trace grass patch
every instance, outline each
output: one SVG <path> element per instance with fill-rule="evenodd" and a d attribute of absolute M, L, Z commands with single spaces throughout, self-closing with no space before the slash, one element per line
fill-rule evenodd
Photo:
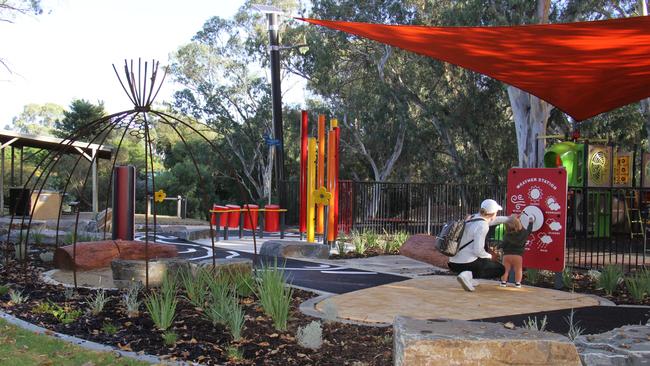
<path fill-rule="evenodd" d="M 109 365 L 132 366 L 149 365 L 146 363 L 121 357 L 117 359 L 111 352 L 98 352 L 88 351 L 76 346 L 47 336 L 35 334 L 21 329 L 9 324 L 3 320 L 0 320 L 0 365 L 28 366 L 35 365 L 79 366 L 90 363 L 99 366 Z"/>
<path fill-rule="evenodd" d="M 618 284 L 622 281 L 623 275 L 622 271 L 620 267 L 616 265 L 606 265 L 601 272 L 598 283 L 599 287 L 603 289 L 607 295 L 612 295 L 618 286 Z"/>
<path fill-rule="evenodd" d="M 282 331 L 287 329 L 287 323 L 289 315 L 289 311 L 293 290 L 285 284 L 284 268 L 277 268 L 277 259 L 273 268 L 267 264 L 263 266 L 258 272 L 258 281 L 257 294 L 261 304 L 266 314 L 272 318 L 275 329 Z"/>

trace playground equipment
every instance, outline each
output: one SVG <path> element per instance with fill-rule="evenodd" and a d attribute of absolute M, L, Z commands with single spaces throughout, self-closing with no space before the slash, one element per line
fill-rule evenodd
<path fill-rule="evenodd" d="M 330 129 L 326 132 L 325 115 L 318 115 L 318 138 L 308 138 L 308 119 L 307 112 L 303 110 L 301 128 L 300 199 L 300 233 L 306 233 L 308 242 L 315 242 L 315 233 L 322 234 L 324 242 L 332 242 L 336 240 L 338 233 L 338 202 L 339 148 L 340 132 L 337 119 L 330 119 Z"/>
<path fill-rule="evenodd" d="M 566 169 L 569 194 L 570 220 L 574 220 L 575 231 L 582 232 L 586 230 L 589 237 L 610 237 L 612 233 L 612 226 L 625 223 L 632 238 L 645 235 L 645 230 L 641 212 L 641 207 L 644 201 L 636 191 L 629 189 L 634 187 L 636 152 L 622 151 L 612 144 L 591 144 L 587 141 L 579 143 L 575 137 L 574 141 L 565 141 L 557 143 L 547 148 L 544 157 L 544 166 L 550 168 L 562 166 Z M 556 136 L 547 136 L 541 138 L 558 137 Z M 595 140 L 601 143 L 605 140 Z"/>

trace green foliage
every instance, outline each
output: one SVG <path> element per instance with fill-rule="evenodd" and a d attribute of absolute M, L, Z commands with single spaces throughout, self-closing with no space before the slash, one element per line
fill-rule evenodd
<path fill-rule="evenodd" d="M 572 289 L 573 287 L 573 274 L 570 268 L 566 266 L 562 272 L 562 283 L 565 288 Z"/>
<path fill-rule="evenodd" d="M 255 279 L 250 271 L 233 271 L 227 275 L 230 279 L 230 281 L 235 290 L 236 294 L 241 297 L 249 297 L 254 294 L 255 286 Z"/>
<path fill-rule="evenodd" d="M 229 359 L 235 361 L 243 360 L 244 358 L 243 354 L 243 350 L 242 350 L 235 346 L 230 346 L 226 348 L 228 360 Z"/>
<path fill-rule="evenodd" d="M 363 232 L 362 237 L 366 244 L 366 248 L 373 249 L 375 249 L 379 247 L 379 235 L 373 231 L 368 230 Z"/>
<path fill-rule="evenodd" d="M 195 276 L 190 269 L 188 268 L 180 272 L 180 280 L 185 291 L 186 292 L 188 301 L 198 308 L 203 308 L 205 305 L 206 298 L 208 294 L 208 281 L 207 276 L 211 276 L 205 269 L 199 268 L 196 272 Z"/>
<path fill-rule="evenodd" d="M 351 240 L 354 247 L 354 252 L 361 255 L 364 254 L 367 249 L 366 242 L 364 239 L 363 235 L 357 231 L 352 231 L 351 234 Z"/>
<path fill-rule="evenodd" d="M 343 255 L 347 252 L 346 249 L 346 242 L 343 240 L 340 240 L 336 241 L 336 244 L 338 252 L 339 255 Z"/>
<path fill-rule="evenodd" d="M 525 277 L 530 284 L 532 285 L 536 285 L 539 281 L 541 278 L 540 272 L 538 269 L 528 268 L 525 272 Z"/>
<path fill-rule="evenodd" d="M 71 102 L 68 111 L 63 111 L 63 118 L 55 121 L 54 125 L 53 134 L 58 137 L 65 138 L 77 130 L 86 126 L 90 123 L 103 117 L 105 114 L 103 102 L 100 102 L 96 105 L 85 100 L 81 99 L 76 99 Z M 90 136 L 96 129 L 86 129 L 87 132 L 83 135 Z"/>
<path fill-rule="evenodd" d="M 140 300 L 138 300 L 138 296 L 142 288 L 141 282 L 137 281 L 133 281 L 123 295 L 123 304 L 127 311 L 127 315 L 130 317 L 134 317 L 139 315 Z"/>
<path fill-rule="evenodd" d="M 281 331 L 287 329 L 287 324 L 293 291 L 290 287 L 286 286 L 284 268 L 277 268 L 277 260 L 273 268 L 267 264 L 262 266 L 257 273 L 258 278 L 257 295 L 266 314 L 272 318 L 275 328 Z"/>
<path fill-rule="evenodd" d="M 241 339 L 245 321 L 244 312 L 238 300 L 235 296 L 230 296 L 228 301 L 226 301 L 226 312 L 224 318 L 225 324 L 230 331 L 232 336 L 235 341 L 239 341 Z"/>
<path fill-rule="evenodd" d="M 623 275 L 622 270 L 619 265 L 613 265 L 611 264 L 604 267 L 599 278 L 598 282 L 598 286 L 604 290 L 607 295 L 612 295 L 616 289 L 618 285 L 622 280 Z"/>
<path fill-rule="evenodd" d="M 78 234 L 73 231 L 69 232 L 67 232 L 63 240 L 65 244 L 70 245 L 74 243 L 86 242 L 95 240 L 93 236 L 88 234 Z"/>
<path fill-rule="evenodd" d="M 104 322 L 102 326 L 102 330 L 105 334 L 109 335 L 113 335 L 117 333 L 119 330 L 119 328 L 115 325 L 112 323 L 108 322 Z"/>
<path fill-rule="evenodd" d="M 214 326 L 218 324 L 225 324 L 226 320 L 225 319 L 229 306 L 228 302 L 233 300 L 230 294 L 229 284 L 224 276 L 211 276 L 208 285 L 210 289 L 210 300 L 206 309 L 205 310 L 205 315 L 207 319 L 211 321 Z"/>
<path fill-rule="evenodd" d="M 5 295 L 10 292 L 10 287 L 6 285 L 0 285 L 0 297 Z"/>
<path fill-rule="evenodd" d="M 72 299 L 76 296 L 75 291 L 76 290 L 72 287 L 66 287 L 64 290 L 64 297 L 66 301 L 68 301 Z"/>
<path fill-rule="evenodd" d="M 45 104 L 29 104 L 24 106 L 22 112 L 17 116 L 12 119 L 12 130 L 23 133 L 37 135 L 50 135 L 54 126 L 56 120 L 63 118 L 64 107 L 53 103 L 47 103 Z"/>
<path fill-rule="evenodd" d="M 149 313 L 157 328 L 163 331 L 167 330 L 173 323 L 176 314 L 176 307 L 178 302 L 176 298 L 176 282 L 173 276 L 167 275 L 164 278 L 159 292 L 153 292 L 145 299 L 145 304 Z"/>
<path fill-rule="evenodd" d="M 391 235 L 385 232 L 384 239 L 384 246 L 383 250 L 385 254 L 395 254 L 399 253 L 401 246 L 405 243 L 409 236 L 405 231 L 399 231 Z"/>
<path fill-rule="evenodd" d="M 48 314 L 53 316 L 56 320 L 63 324 L 68 324 L 74 322 L 82 313 L 80 310 L 72 309 L 69 305 L 61 306 L 48 300 L 47 302 L 40 303 L 31 310 L 35 313 Z"/>
<path fill-rule="evenodd" d="M 172 331 L 165 331 L 163 334 L 163 341 L 165 345 L 169 346 L 173 346 L 177 341 L 178 337 L 177 333 L 176 333 Z"/>
<path fill-rule="evenodd" d="M 648 285 L 648 278 L 642 273 L 636 273 L 625 278 L 624 282 L 628 291 L 634 300 L 640 302 L 644 299 L 647 294 Z"/>
<path fill-rule="evenodd" d="M 24 296 L 20 290 L 12 290 L 9 292 L 10 298 L 10 302 L 14 304 L 15 305 L 19 305 L 25 302 L 29 299 L 29 296 L 25 295 Z"/>
<path fill-rule="evenodd" d="M 95 316 L 99 315 L 103 310 L 105 306 L 108 302 L 110 298 L 106 296 L 104 289 L 100 289 L 100 290 L 96 292 L 94 296 L 91 295 L 88 302 L 89 308 L 90 313 Z"/>

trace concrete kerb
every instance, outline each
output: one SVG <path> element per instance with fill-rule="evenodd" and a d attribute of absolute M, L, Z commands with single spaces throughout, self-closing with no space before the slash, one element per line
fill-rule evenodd
<path fill-rule="evenodd" d="M 197 365 L 199 364 L 177 361 L 171 361 L 165 360 L 157 356 L 129 351 L 125 351 L 106 345 L 59 333 L 40 327 L 15 317 L 0 310 L 0 318 L 17 327 L 34 333 L 53 337 L 65 342 L 70 343 L 91 351 L 104 352 L 111 352 L 117 355 L 153 364 L 159 364 L 176 366 Z"/>
<path fill-rule="evenodd" d="M 44 283 L 56 286 L 60 285 L 67 288 L 73 288 L 76 286 L 69 284 L 63 283 L 56 280 L 51 277 L 53 273 L 59 269 L 53 269 L 40 274 L 40 278 Z M 103 289 L 106 290 L 120 290 L 115 287 L 100 287 L 84 286 L 78 285 L 77 288 L 81 288 L 95 290 Z"/>

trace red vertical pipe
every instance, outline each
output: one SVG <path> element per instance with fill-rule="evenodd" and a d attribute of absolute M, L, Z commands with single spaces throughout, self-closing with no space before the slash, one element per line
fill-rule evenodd
<path fill-rule="evenodd" d="M 300 192 L 299 229 L 301 233 L 306 232 L 306 225 L 307 221 L 306 217 L 307 203 L 307 160 L 308 138 L 308 116 L 307 111 L 302 111 L 301 128 L 301 139 L 300 162 Z"/>

